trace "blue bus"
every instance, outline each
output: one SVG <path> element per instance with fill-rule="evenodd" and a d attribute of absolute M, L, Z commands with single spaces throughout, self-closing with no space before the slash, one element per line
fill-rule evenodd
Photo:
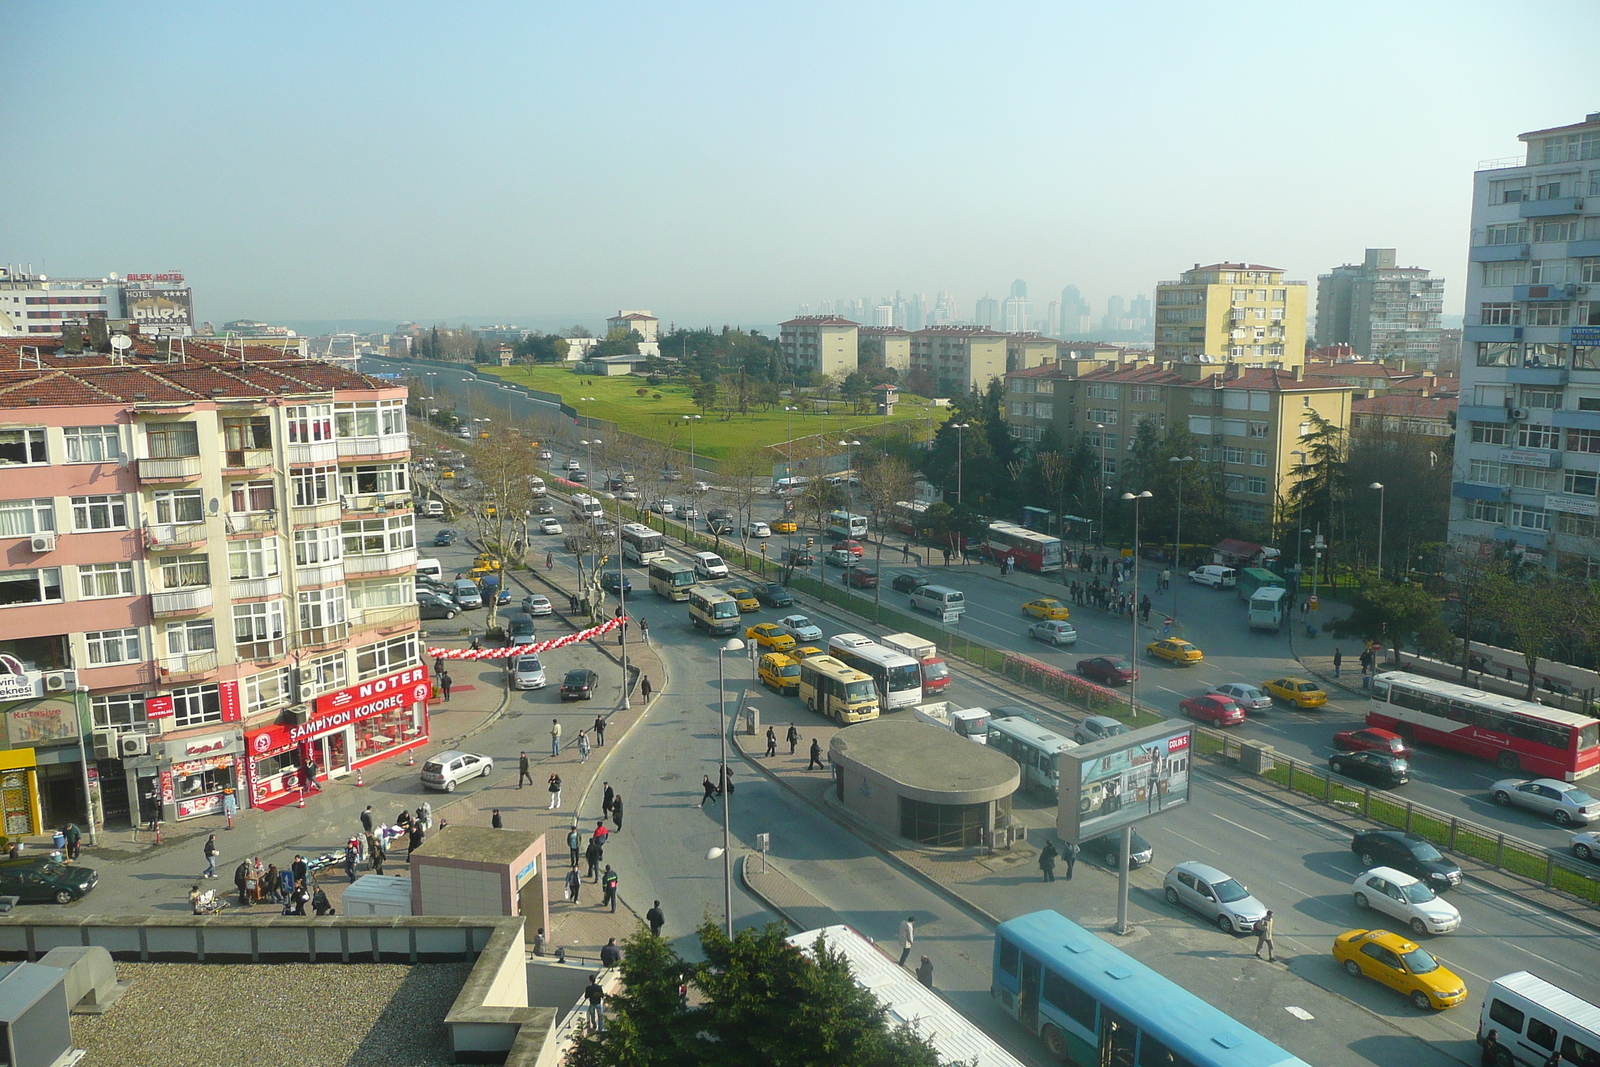
<path fill-rule="evenodd" d="M 1054 1058 L 1084 1067 L 1310 1067 L 1303 1061 L 1055 911 L 1037 911 L 1000 924 L 996 932 L 991 993 L 1005 1010 L 1042 1039 Z"/>

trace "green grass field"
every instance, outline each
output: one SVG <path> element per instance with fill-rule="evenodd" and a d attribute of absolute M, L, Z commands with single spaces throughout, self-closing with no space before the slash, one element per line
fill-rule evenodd
<path fill-rule="evenodd" d="M 673 382 L 650 388 L 637 376 L 584 377 L 563 366 L 519 366 L 507 368 L 481 368 L 510 382 L 557 394 L 582 415 L 616 422 L 621 429 L 686 450 L 690 447 L 690 429 L 680 416 L 701 414 L 687 386 Z M 753 408 L 748 416 L 734 415 L 729 421 L 716 411 L 692 421 L 694 450 L 699 454 L 720 459 L 740 450 L 787 443 L 791 431 L 796 439 L 821 433 L 835 442 L 850 434 L 881 432 L 886 422 L 881 416 L 845 414 L 846 403 L 834 400 L 835 415 L 816 411 L 785 413 L 780 407 L 764 412 Z M 887 424 L 898 432 L 910 434 L 913 441 L 927 441 L 931 428 L 943 423 L 949 412 L 920 398 L 903 399 Z M 635 392 L 642 387 L 649 391 L 642 397 Z"/>

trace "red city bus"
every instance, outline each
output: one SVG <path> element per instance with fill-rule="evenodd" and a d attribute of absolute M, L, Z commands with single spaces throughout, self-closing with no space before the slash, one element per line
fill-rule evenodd
<path fill-rule="evenodd" d="M 1374 676 L 1372 702 L 1365 720 L 1368 726 L 1385 728 L 1417 742 L 1435 745 L 1496 762 L 1502 770 L 1523 772 L 1570 782 L 1600 770 L 1600 720 L 1534 703 L 1395 670 Z"/>
<path fill-rule="evenodd" d="M 991 559 L 1014 558 L 1018 567 L 1038 573 L 1058 572 L 1062 565 L 1062 544 L 1059 538 L 1007 522 L 991 522 L 982 546 L 983 553 Z"/>

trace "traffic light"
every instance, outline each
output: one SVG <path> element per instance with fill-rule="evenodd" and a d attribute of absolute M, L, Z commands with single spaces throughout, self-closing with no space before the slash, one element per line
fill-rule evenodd
<path fill-rule="evenodd" d="M 811 549 L 814 545 L 814 538 L 808 536 L 806 539 L 806 548 Z"/>

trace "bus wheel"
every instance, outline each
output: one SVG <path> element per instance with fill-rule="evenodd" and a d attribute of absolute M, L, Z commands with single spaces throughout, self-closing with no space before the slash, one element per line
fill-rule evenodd
<path fill-rule="evenodd" d="M 1508 771 L 1515 771 L 1519 769 L 1519 761 L 1517 756 L 1514 752 L 1504 751 L 1497 756 L 1496 761 L 1499 768 Z"/>
<path fill-rule="evenodd" d="M 806 702 L 809 711 L 816 712 L 816 707 L 814 698 L 808 698 Z"/>
<path fill-rule="evenodd" d="M 1053 1025 L 1047 1024 L 1041 1029 L 1041 1036 L 1047 1048 L 1052 1056 L 1061 1061 L 1066 1061 L 1068 1057 L 1068 1047 L 1064 1036 L 1060 1030 Z"/>

